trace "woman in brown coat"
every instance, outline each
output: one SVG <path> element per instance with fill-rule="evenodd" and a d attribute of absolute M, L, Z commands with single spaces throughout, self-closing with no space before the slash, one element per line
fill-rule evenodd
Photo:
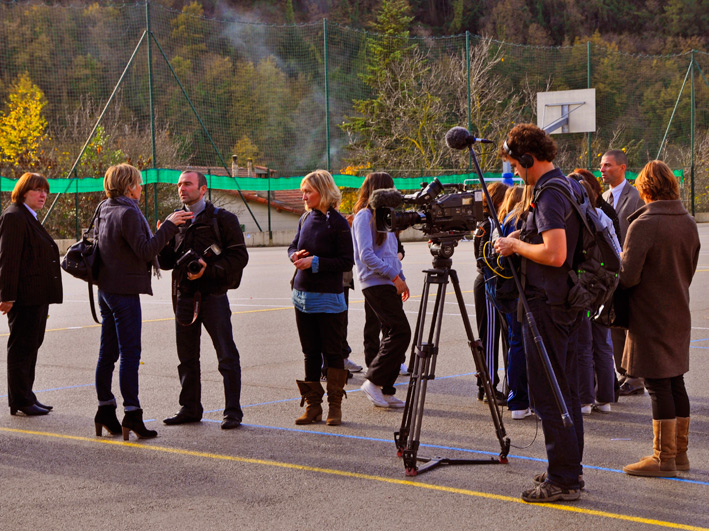
<path fill-rule="evenodd" d="M 632 475 L 660 477 L 675 477 L 677 470 L 689 470 L 687 451 L 690 406 L 683 375 L 689 370 L 689 347 L 691 331 L 691 317 L 689 305 L 689 288 L 698 263 L 700 244 L 695 220 L 689 215 L 679 198 L 678 184 L 669 167 L 661 161 L 650 161 L 636 178 L 636 187 L 646 204 L 629 217 L 630 225 L 624 244 L 620 282 L 622 288 L 631 289 L 628 338 L 624 350 L 622 366 L 631 374 L 643 377 L 652 401 L 653 430 L 654 434 L 654 454 L 624 468 L 625 472 Z"/>

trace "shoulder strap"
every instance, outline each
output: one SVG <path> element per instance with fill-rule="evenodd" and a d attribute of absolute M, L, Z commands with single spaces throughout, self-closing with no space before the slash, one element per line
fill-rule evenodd
<path fill-rule="evenodd" d="M 560 179 L 554 178 L 543 185 L 534 195 L 534 203 L 545 189 L 552 188 L 561 192 L 570 202 L 574 208 L 585 227 L 591 232 L 593 232 L 582 210 L 575 193 L 572 192 Z"/>
<path fill-rule="evenodd" d="M 212 218 L 212 228 L 218 244 L 221 248 L 223 247 L 221 237 L 221 233 L 219 227 L 219 213 L 221 210 L 221 208 L 215 206 Z"/>

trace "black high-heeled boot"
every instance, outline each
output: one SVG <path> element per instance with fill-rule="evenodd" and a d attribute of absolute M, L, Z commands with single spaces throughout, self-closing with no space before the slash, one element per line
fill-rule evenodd
<path fill-rule="evenodd" d="M 122 430 L 121 424 L 118 420 L 116 414 L 116 405 L 104 405 L 99 407 L 94 419 L 95 424 L 96 436 L 102 436 L 102 427 L 106 429 L 111 435 L 120 435 Z"/>
<path fill-rule="evenodd" d="M 126 411 L 122 424 L 123 441 L 129 440 L 129 434 L 131 430 L 140 438 L 153 438 L 157 436 L 157 431 L 153 430 L 149 430 L 145 427 L 143 422 L 142 409 L 138 409 L 130 411 Z"/>

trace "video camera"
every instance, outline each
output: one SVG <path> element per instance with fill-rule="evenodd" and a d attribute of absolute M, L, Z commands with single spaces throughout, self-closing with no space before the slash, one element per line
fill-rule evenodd
<path fill-rule="evenodd" d="M 379 232 L 403 230 L 413 226 L 433 238 L 446 236 L 460 238 L 475 230 L 478 221 L 484 219 L 483 206 L 483 194 L 481 190 L 466 190 L 463 184 L 442 184 L 437 177 L 430 183 L 422 183 L 420 190 L 412 194 L 404 195 L 394 189 L 380 189 L 373 192 L 369 204 L 375 210 L 376 228 Z M 401 212 L 394 211 L 401 205 L 414 205 L 418 209 Z M 445 191 L 449 192 L 441 195 Z"/>

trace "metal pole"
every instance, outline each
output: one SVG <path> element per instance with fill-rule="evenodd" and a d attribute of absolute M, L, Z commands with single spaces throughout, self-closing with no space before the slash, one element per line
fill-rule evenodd
<path fill-rule="evenodd" d="M 587 88 L 591 89 L 591 42 L 587 40 Z M 587 169 L 591 170 L 592 161 L 591 144 L 591 132 L 587 132 L 587 150 L 588 154 L 587 161 Z"/>
<path fill-rule="evenodd" d="M 78 193 L 79 186 L 79 182 L 77 178 L 76 182 L 75 203 L 75 236 L 77 241 L 79 240 L 80 236 L 79 209 L 79 191 Z"/>
<path fill-rule="evenodd" d="M 71 176 L 73 173 L 76 177 L 75 171 L 77 166 L 89 144 L 97 128 L 101 122 L 109 106 L 116 94 L 118 89 L 129 69 L 141 45 L 147 34 L 148 33 L 144 31 L 125 68 L 114 88 L 114 89 L 84 145 L 79 155 L 67 175 Z M 57 195 L 49 210 L 42 221 L 43 226 L 52 212 L 59 197 L 59 195 Z"/>
<path fill-rule="evenodd" d="M 670 118 L 668 124 L 665 134 L 659 147 L 656 159 L 659 159 L 665 142 L 669 133 L 670 127 L 679 104 L 683 90 L 686 85 L 688 78 L 693 69 L 692 66 L 691 61 L 686 74 L 681 88 L 678 94 L 677 100 L 674 108 Z"/>
<path fill-rule="evenodd" d="M 270 168 L 267 168 L 268 188 L 267 196 L 268 204 L 268 223 L 269 241 L 269 245 L 273 245 L 272 225 L 271 220 L 271 177 Z"/>
<path fill-rule="evenodd" d="M 467 85 L 467 100 L 468 122 L 468 131 L 472 131 L 472 119 L 471 96 L 470 57 L 470 33 L 467 29 L 465 35 L 466 63 Z M 469 154 L 469 163 L 468 170 L 472 165 L 472 155 Z"/>
<path fill-rule="evenodd" d="M 331 171 L 331 159 L 330 132 L 329 89 L 328 55 L 327 19 L 323 19 L 324 41 L 324 77 L 325 81 L 326 111 L 325 117 L 326 135 L 327 163 L 327 167 L 328 171 Z"/>
<path fill-rule="evenodd" d="M 695 73 L 694 69 L 695 61 L 694 55 L 696 50 L 691 50 L 691 60 L 690 64 L 691 70 L 691 127 L 691 164 L 690 168 L 691 190 L 691 212 L 692 216 L 695 216 L 695 81 Z"/>
<path fill-rule="evenodd" d="M 152 155 L 152 164 L 153 170 L 157 168 L 156 152 L 155 129 L 154 96 L 152 58 L 151 38 L 147 38 L 147 45 L 148 72 L 149 92 L 150 123 L 151 131 Z M 157 226 L 158 216 L 157 179 L 153 186 L 153 198 L 155 218 L 155 223 Z M 152 36 L 150 14 L 150 2 L 146 0 L 146 30 L 149 37 Z M 146 210 L 148 205 L 147 196 L 147 189 L 146 192 Z"/>
<path fill-rule="evenodd" d="M 236 188 L 244 204 L 251 215 L 259 231 L 263 232 L 256 218 L 240 190 L 236 176 L 233 176 L 227 166 L 207 129 L 187 93 L 179 78 L 173 68 L 159 42 L 153 34 L 151 36 L 157 46 L 171 73 L 181 90 L 193 113 L 197 119 L 204 133 L 211 144 L 215 152 L 221 163 L 222 167 L 226 170 L 227 174 L 233 178 L 237 188 Z"/>

